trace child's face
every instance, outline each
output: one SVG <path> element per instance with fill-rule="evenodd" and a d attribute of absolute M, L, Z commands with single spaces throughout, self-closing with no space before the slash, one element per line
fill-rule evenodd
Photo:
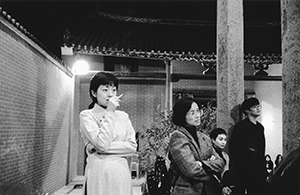
<path fill-rule="evenodd" d="M 227 143 L 227 136 L 224 134 L 220 134 L 216 137 L 217 138 L 212 140 L 214 145 L 222 149 L 224 149 Z"/>

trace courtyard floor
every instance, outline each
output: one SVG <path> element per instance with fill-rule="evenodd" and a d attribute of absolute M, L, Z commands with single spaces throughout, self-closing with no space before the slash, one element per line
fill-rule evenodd
<path fill-rule="evenodd" d="M 77 177 L 66 186 L 65 186 L 56 192 L 52 194 L 54 195 L 82 195 L 82 188 L 83 180 L 83 176 L 77 176 Z M 146 180 L 143 178 L 137 179 L 137 178 L 132 180 L 133 182 L 133 195 L 142 195 L 141 190 L 141 184 Z"/>

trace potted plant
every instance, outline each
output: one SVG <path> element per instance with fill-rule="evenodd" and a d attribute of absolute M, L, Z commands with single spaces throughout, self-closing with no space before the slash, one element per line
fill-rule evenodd
<path fill-rule="evenodd" d="M 172 111 L 168 110 L 161 110 L 159 105 L 155 114 L 155 119 L 153 123 L 148 127 L 144 127 L 144 131 L 140 134 L 139 139 L 140 146 L 139 161 L 139 166 L 141 174 L 142 175 L 154 167 L 155 162 L 157 157 L 160 156 L 167 159 L 168 145 L 171 133 L 179 127 L 173 124 L 172 119 Z"/>

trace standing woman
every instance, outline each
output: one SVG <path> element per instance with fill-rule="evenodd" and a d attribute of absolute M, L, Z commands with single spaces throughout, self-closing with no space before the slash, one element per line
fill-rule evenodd
<path fill-rule="evenodd" d="M 273 174 L 274 164 L 272 160 L 270 155 L 268 154 L 265 155 L 266 165 L 266 181 L 269 182 L 271 177 Z"/>
<path fill-rule="evenodd" d="M 283 159 L 283 156 L 280 154 L 279 153 L 276 157 L 275 162 L 275 171 L 277 169 L 280 163 Z"/>
<path fill-rule="evenodd" d="M 80 114 L 80 130 L 85 143 L 88 147 L 87 154 L 87 163 L 85 171 L 85 178 L 83 194 L 92 195 L 131 195 L 132 193 L 131 177 L 126 156 L 136 152 L 137 143 L 136 145 L 135 132 L 127 113 L 115 109 L 120 106 L 121 96 L 117 96 L 118 82 L 117 78 L 113 74 L 102 72 L 97 72 L 92 78 L 90 82 L 90 87 L 89 91 L 92 102 L 87 110 L 83 110 Z"/>
<path fill-rule="evenodd" d="M 201 111 L 195 100 L 191 98 L 186 98 L 178 100 L 174 106 L 172 119 L 173 123 L 179 126 L 180 128 L 172 133 L 169 144 L 169 158 L 171 162 L 170 167 L 170 173 L 172 173 L 171 185 L 173 186 L 172 195 L 208 195 L 212 194 L 210 183 L 211 175 L 209 172 L 219 173 L 223 171 L 224 162 L 215 151 L 210 140 L 209 136 L 199 131 L 196 131 L 196 127 L 201 124 Z"/>

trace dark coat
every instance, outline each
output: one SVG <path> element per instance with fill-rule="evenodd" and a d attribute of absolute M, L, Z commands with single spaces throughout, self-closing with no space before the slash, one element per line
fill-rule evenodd
<path fill-rule="evenodd" d="M 263 189 L 265 182 L 265 141 L 264 128 L 259 122 L 255 125 L 247 118 L 237 123 L 232 132 L 231 137 L 229 141 L 229 154 L 230 162 L 229 167 L 232 183 L 238 188 L 245 189 L 248 191 L 254 191 L 258 190 Z"/>
<path fill-rule="evenodd" d="M 287 156 L 278 166 L 275 171 L 273 176 L 271 178 L 271 182 L 269 187 L 270 189 L 269 194 L 272 195 L 299 195 L 300 193 L 299 182 L 300 184 L 300 148 L 298 148 L 287 155 Z"/>
<path fill-rule="evenodd" d="M 209 187 L 209 181 L 211 176 L 207 173 L 203 166 L 200 166 L 199 160 L 200 161 L 206 164 L 208 168 L 215 172 L 222 172 L 224 165 L 224 161 L 219 156 L 216 152 L 212 146 L 211 141 L 209 137 L 203 133 L 197 131 L 197 135 L 199 142 L 200 148 L 191 135 L 186 129 L 182 127 L 178 130 L 172 133 L 169 144 L 170 155 L 170 159 L 171 163 L 170 168 L 171 170 L 175 170 L 179 176 L 175 184 L 172 195 L 196 195 L 211 194 Z M 217 158 L 213 161 L 207 160 L 213 155 Z"/>

